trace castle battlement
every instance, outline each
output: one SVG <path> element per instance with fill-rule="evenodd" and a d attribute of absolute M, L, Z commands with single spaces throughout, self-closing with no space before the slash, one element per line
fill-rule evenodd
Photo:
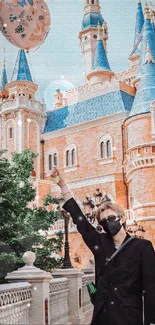
<path fill-rule="evenodd" d="M 114 78 L 109 82 L 104 82 L 96 84 L 90 85 L 92 84 L 86 84 L 77 88 L 71 89 L 73 90 L 66 91 L 64 96 L 65 100 L 65 105 L 63 106 L 70 105 L 90 99 L 94 97 L 103 95 L 107 93 L 120 90 L 125 91 L 134 96 L 135 95 L 135 91 L 134 86 L 130 83 L 125 81 L 123 82 Z"/>

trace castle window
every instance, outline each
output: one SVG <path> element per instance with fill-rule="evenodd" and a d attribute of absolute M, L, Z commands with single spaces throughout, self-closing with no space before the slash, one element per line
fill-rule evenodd
<path fill-rule="evenodd" d="M 58 157 L 56 152 L 53 157 L 54 165 L 56 168 L 58 164 Z"/>
<path fill-rule="evenodd" d="M 94 0 L 92 0 L 92 4 L 94 4 Z"/>
<path fill-rule="evenodd" d="M 52 155 L 49 155 L 49 170 L 52 170 Z"/>
<path fill-rule="evenodd" d="M 97 39 L 97 35 L 93 35 L 93 38 Z"/>
<path fill-rule="evenodd" d="M 138 148 L 137 152 L 138 156 L 141 156 L 143 153 L 143 149 L 142 148 Z"/>
<path fill-rule="evenodd" d="M 75 149 L 72 149 L 71 153 L 72 157 L 71 155 L 72 161 L 72 165 L 75 165 L 76 163 L 76 154 Z"/>
<path fill-rule="evenodd" d="M 9 139 L 12 139 L 13 137 L 13 128 L 11 126 L 9 129 Z"/>
<path fill-rule="evenodd" d="M 111 157 L 112 155 L 112 151 L 111 140 L 107 140 L 106 145 L 107 153 L 107 157 Z"/>
<path fill-rule="evenodd" d="M 48 156 L 48 170 L 51 171 L 52 169 L 53 168 L 58 166 L 58 153 L 56 151 L 52 151 Z"/>
<path fill-rule="evenodd" d="M 72 145 L 68 145 L 65 151 L 65 163 L 66 167 L 75 166 L 77 163 L 77 161 L 76 148 L 74 144 Z"/>
<path fill-rule="evenodd" d="M 155 146 L 152 146 L 152 154 L 155 154 Z"/>
<path fill-rule="evenodd" d="M 100 159 L 104 159 L 112 157 L 112 140 L 110 136 L 108 135 L 106 136 L 104 136 L 100 139 L 99 144 L 99 153 L 98 155 Z"/>
<path fill-rule="evenodd" d="M 100 152 L 101 150 L 100 154 L 101 158 L 105 158 L 105 143 L 102 141 L 100 145 Z"/>

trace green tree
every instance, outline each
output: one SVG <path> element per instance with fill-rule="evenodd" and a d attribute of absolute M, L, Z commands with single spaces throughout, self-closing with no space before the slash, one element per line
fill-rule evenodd
<path fill-rule="evenodd" d="M 37 257 L 35 265 L 47 271 L 51 271 L 54 267 L 60 267 L 62 263 L 62 258 L 57 260 L 50 255 L 52 253 L 61 251 L 63 236 L 62 232 L 57 233 L 55 237 L 47 240 L 46 233 L 50 225 L 51 225 L 59 218 L 59 212 L 48 209 L 49 203 L 54 203 L 59 204 L 58 199 L 52 198 L 49 194 L 44 200 L 43 207 L 38 207 L 33 203 L 36 196 L 36 191 L 33 185 L 34 180 L 31 175 L 34 168 L 34 159 L 38 156 L 26 148 L 23 153 L 13 153 L 10 161 L 5 158 L 5 152 L 0 151 L 0 235 L 0 280 L 2 284 L 7 272 L 24 265 L 22 258 L 23 253 L 30 250 L 36 252 Z"/>

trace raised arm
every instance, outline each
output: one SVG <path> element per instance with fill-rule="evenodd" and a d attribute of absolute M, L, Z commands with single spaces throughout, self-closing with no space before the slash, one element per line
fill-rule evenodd
<path fill-rule="evenodd" d="M 51 175 L 52 180 L 60 187 L 63 196 L 65 201 L 65 203 L 62 207 L 68 212 L 69 212 L 73 220 L 73 221 L 77 226 L 77 228 L 80 233 L 81 234 L 84 241 L 89 248 L 93 253 L 96 256 L 98 252 L 100 247 L 100 240 L 101 236 L 89 222 L 74 199 L 70 190 L 69 189 L 62 176 L 56 168 L 55 167 Z"/>

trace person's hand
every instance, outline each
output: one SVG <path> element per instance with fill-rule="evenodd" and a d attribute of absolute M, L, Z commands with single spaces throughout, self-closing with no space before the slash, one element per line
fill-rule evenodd
<path fill-rule="evenodd" d="M 65 182 L 62 176 L 56 167 L 54 167 L 50 176 L 53 182 L 59 186 L 61 187 L 66 184 L 65 183 Z"/>

